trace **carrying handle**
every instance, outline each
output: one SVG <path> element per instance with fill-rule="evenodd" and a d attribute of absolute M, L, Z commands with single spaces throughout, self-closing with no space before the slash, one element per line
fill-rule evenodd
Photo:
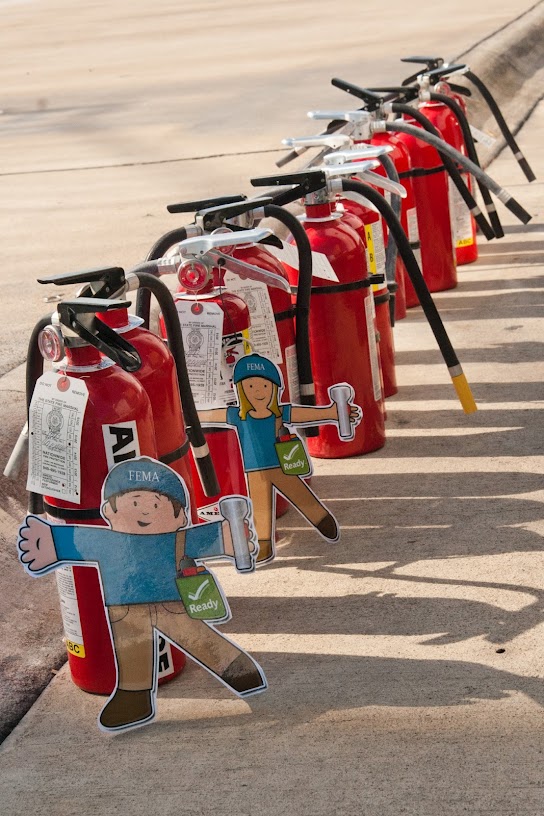
<path fill-rule="evenodd" d="M 351 144 L 352 140 L 350 136 L 346 134 L 339 133 L 331 134 L 319 134 L 314 136 L 298 137 L 289 137 L 282 140 L 282 144 L 288 147 L 303 147 L 307 148 L 316 147 L 327 147 L 334 149 Z"/>
<path fill-rule="evenodd" d="M 322 170 L 311 170 L 301 172 L 272 176 L 260 177 L 252 178 L 250 181 L 253 186 L 272 186 L 295 185 L 292 189 L 283 191 L 273 198 L 273 203 L 279 206 L 283 206 L 296 200 L 302 198 L 327 186 L 327 174 Z"/>
<path fill-rule="evenodd" d="M 334 78 L 330 81 L 332 85 L 360 99 L 365 102 L 365 107 L 367 111 L 372 112 L 378 110 L 381 106 L 383 101 L 381 97 L 368 89 L 364 89 L 358 86 L 339 78 Z"/>
<path fill-rule="evenodd" d="M 126 281 L 124 269 L 116 266 L 117 267 L 110 267 L 96 268 L 73 273 L 65 273 L 38 279 L 38 283 L 43 284 L 54 284 L 60 286 L 82 284 L 87 283 L 91 285 L 82 292 L 82 296 L 87 297 L 108 298 L 125 289 Z M 103 284 L 100 286 L 94 286 L 91 284 Z"/>
<path fill-rule="evenodd" d="M 80 298 L 68 301 L 64 301 L 58 304 L 58 313 L 60 323 L 83 340 L 96 348 L 103 354 L 121 366 L 125 371 L 132 372 L 136 371 L 141 367 L 142 361 L 136 349 L 121 336 L 103 322 L 96 318 L 96 313 L 103 313 L 118 309 L 127 309 L 131 306 L 129 301 L 98 299 L 92 298 Z"/>
<path fill-rule="evenodd" d="M 166 208 L 169 213 L 187 213 L 198 212 L 204 209 L 208 209 L 214 207 L 242 202 L 248 197 L 243 194 L 236 195 L 220 196 L 216 197 L 185 202 L 181 202 L 176 204 L 169 204 Z"/>

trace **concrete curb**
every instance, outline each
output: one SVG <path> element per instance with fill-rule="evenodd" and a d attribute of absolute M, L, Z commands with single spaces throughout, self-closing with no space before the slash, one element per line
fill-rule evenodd
<path fill-rule="evenodd" d="M 476 44 L 469 50 L 457 56 L 453 62 L 466 62 L 474 73 L 487 85 L 495 98 L 513 134 L 517 133 L 544 95 L 542 90 L 544 78 L 544 2 L 539 2 L 498 31 Z M 479 93 L 469 81 L 461 76 L 456 82 L 473 90 L 473 96 L 466 100 L 471 122 L 480 129 L 493 135 L 497 140 L 493 146 L 487 149 L 479 144 L 478 151 L 482 166 L 486 167 L 505 148 L 506 144 L 493 117 Z"/>

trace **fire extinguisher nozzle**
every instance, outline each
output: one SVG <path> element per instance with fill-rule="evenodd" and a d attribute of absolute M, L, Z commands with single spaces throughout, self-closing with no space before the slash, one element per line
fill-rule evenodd
<path fill-rule="evenodd" d="M 476 412 L 478 409 L 469 384 L 464 373 L 462 372 L 452 377 L 452 382 L 463 409 L 464 413 L 469 414 Z"/>

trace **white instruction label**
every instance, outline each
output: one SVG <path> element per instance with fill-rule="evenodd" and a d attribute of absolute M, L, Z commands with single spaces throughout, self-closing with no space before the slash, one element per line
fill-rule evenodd
<path fill-rule="evenodd" d="M 417 262 L 420 269 L 422 272 L 422 259 L 417 214 L 417 209 L 414 207 L 406 211 L 408 235 L 408 239 Z"/>
<path fill-rule="evenodd" d="M 299 269 L 299 260 L 298 251 L 295 245 L 282 241 L 282 248 L 271 246 L 266 247 L 277 259 L 293 268 L 297 270 Z"/>
<path fill-rule="evenodd" d="M 296 404 L 300 404 L 300 388 L 297 363 L 296 346 L 292 345 L 293 346 L 286 347 L 284 351 L 285 356 L 286 370 L 289 392 L 289 402 Z"/>
<path fill-rule="evenodd" d="M 233 371 L 237 361 L 242 357 L 249 353 L 249 347 L 247 343 L 248 335 L 248 330 L 241 333 L 235 333 L 222 336 L 222 345 L 220 375 L 220 379 L 218 391 L 218 399 L 221 404 L 229 406 L 236 404 L 236 395 L 233 383 Z"/>
<path fill-rule="evenodd" d="M 474 139 L 479 143 L 483 145 L 488 148 L 492 148 L 496 144 L 497 139 L 490 134 L 480 130 L 472 125 L 470 125 L 470 130 Z"/>
<path fill-rule="evenodd" d="M 368 271 L 370 275 L 379 274 L 385 274 L 385 246 L 382 226 L 380 221 L 369 224 L 365 224 L 366 248 L 367 261 Z M 386 284 L 377 285 L 373 283 L 373 290 L 383 289 Z"/>
<path fill-rule="evenodd" d="M 243 299 L 248 307 L 250 314 L 250 325 L 249 334 L 251 346 L 253 351 L 266 357 L 276 364 L 282 363 L 283 359 L 271 301 L 267 286 L 264 282 L 243 280 L 233 272 L 227 271 L 224 279 L 226 288 Z"/>
<path fill-rule="evenodd" d="M 322 253 L 312 251 L 312 265 L 313 277 L 315 277 L 337 283 L 339 280 L 327 256 Z"/>
<path fill-rule="evenodd" d="M 335 282 L 340 282 L 326 255 L 322 253 L 312 251 L 312 276 L 323 279 Z M 279 249 L 274 247 L 267 247 L 279 260 L 297 270 L 299 269 L 299 263 L 298 252 L 295 246 L 282 241 L 283 249 Z"/>
<path fill-rule="evenodd" d="M 376 331 L 374 319 L 375 312 L 374 305 L 374 299 L 371 293 L 365 299 L 365 309 L 371 368 L 374 397 L 376 401 L 381 401 L 382 397 L 380 368 L 376 336 Z"/>
<path fill-rule="evenodd" d="M 67 641 L 67 647 L 70 652 L 79 657 L 85 657 L 85 652 L 77 595 L 72 566 L 64 566 L 56 570 L 56 578 L 64 631 Z"/>
<path fill-rule="evenodd" d="M 196 407 L 202 410 L 223 405 L 219 397 L 220 373 L 222 353 L 223 312 L 219 305 L 212 302 L 177 299 L 176 304 L 183 336 L 188 373 Z"/>
<path fill-rule="evenodd" d="M 457 248 L 473 245 L 474 241 L 472 230 L 472 223 L 470 211 L 450 177 L 448 177 L 448 189 L 450 216 L 452 226 L 453 244 Z"/>
<path fill-rule="evenodd" d="M 80 504 L 81 474 L 80 451 L 83 421 L 88 398 L 88 390 L 84 381 L 53 372 L 47 372 L 37 380 L 29 411 L 29 466 L 27 490 L 77 504 Z"/>

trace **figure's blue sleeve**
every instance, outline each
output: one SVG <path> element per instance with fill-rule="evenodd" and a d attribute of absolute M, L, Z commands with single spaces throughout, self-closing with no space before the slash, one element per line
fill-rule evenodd
<path fill-rule="evenodd" d="M 108 528 L 96 526 L 91 527 L 63 525 L 52 525 L 51 530 L 58 561 L 97 561 L 105 545 L 112 544 L 111 537 L 117 535 Z"/>
<path fill-rule="evenodd" d="M 287 424 L 291 424 L 291 417 L 292 405 L 290 404 L 286 404 L 281 406 L 282 410 L 282 421 Z"/>
<path fill-rule="evenodd" d="M 200 559 L 211 558 L 224 555 L 224 549 L 222 529 L 222 522 L 211 522 L 213 523 L 200 524 L 187 529 L 185 543 L 185 553 L 189 558 Z"/>
<path fill-rule="evenodd" d="M 239 410 L 238 406 L 228 406 L 226 416 L 226 423 L 230 425 L 236 426 L 240 420 L 239 414 Z"/>

